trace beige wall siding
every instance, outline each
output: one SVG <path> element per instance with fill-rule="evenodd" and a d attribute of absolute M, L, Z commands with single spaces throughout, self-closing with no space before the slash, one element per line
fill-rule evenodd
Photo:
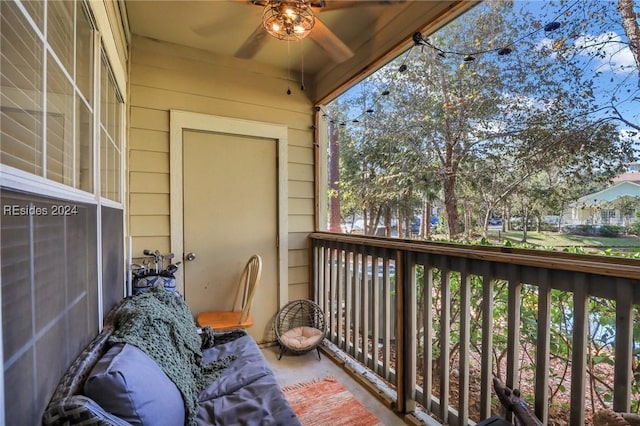
<path fill-rule="evenodd" d="M 287 125 L 288 129 L 288 181 L 289 283 L 289 299 L 308 297 L 309 263 L 307 234 L 313 231 L 314 217 L 314 197 L 313 112 L 313 104 L 295 84 L 291 84 L 292 95 L 287 95 L 286 73 L 233 58 L 219 58 L 199 50 L 157 42 L 134 35 L 132 42 L 130 85 L 130 122 L 128 159 L 129 163 L 129 227 L 132 238 L 132 256 L 139 256 L 145 248 L 166 251 L 170 249 L 169 131 L 169 110 L 173 109 Z"/>

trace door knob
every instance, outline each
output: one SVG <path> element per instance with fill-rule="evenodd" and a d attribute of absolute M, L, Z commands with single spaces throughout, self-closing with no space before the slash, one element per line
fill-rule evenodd
<path fill-rule="evenodd" d="M 185 259 L 188 261 L 192 261 L 196 259 L 196 254 L 194 252 L 190 252 L 186 254 Z"/>

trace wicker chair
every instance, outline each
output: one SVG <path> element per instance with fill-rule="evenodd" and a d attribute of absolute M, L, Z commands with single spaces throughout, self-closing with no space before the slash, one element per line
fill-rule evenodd
<path fill-rule="evenodd" d="M 277 339 L 281 347 L 281 350 L 278 358 L 280 360 L 285 350 L 295 354 L 302 354 L 310 351 L 316 348 L 320 360 L 320 354 L 319 347 L 322 343 L 326 333 L 326 323 L 323 311 L 317 304 L 310 300 L 303 299 L 290 302 L 281 309 L 276 316 L 274 326 Z"/>

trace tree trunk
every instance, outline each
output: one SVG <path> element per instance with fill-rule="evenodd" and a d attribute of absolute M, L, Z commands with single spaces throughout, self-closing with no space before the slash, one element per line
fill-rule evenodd
<path fill-rule="evenodd" d="M 338 127 L 330 122 L 328 129 L 329 129 L 330 159 L 329 181 L 329 187 L 331 191 L 330 204 L 330 209 L 329 232 L 341 232 L 341 216 L 340 209 L 339 186 L 339 182 L 340 178 L 339 173 L 339 155 L 338 132 Z"/>
<path fill-rule="evenodd" d="M 455 174 L 451 173 L 445 173 L 444 183 L 444 187 L 445 209 L 447 213 L 447 217 L 449 234 L 449 238 L 452 239 L 456 237 L 459 233 L 459 222 L 458 205 L 455 190 Z"/>
<path fill-rule="evenodd" d="M 629 41 L 629 47 L 634 57 L 638 69 L 640 69 L 640 28 L 634 10 L 633 0 L 618 0 L 618 9 L 622 18 L 622 24 Z M 640 79 L 639 81 L 639 87 L 640 85 Z"/>
<path fill-rule="evenodd" d="M 528 232 L 528 225 L 529 217 L 528 210 L 529 209 L 525 208 L 523 213 L 524 213 L 522 218 L 523 234 L 522 242 L 525 243 L 527 242 Z"/>
<path fill-rule="evenodd" d="M 454 153 L 454 148 L 456 141 L 451 128 L 451 123 L 453 120 L 449 113 L 445 111 L 445 123 L 444 138 L 445 150 L 443 160 L 443 183 L 445 208 L 447 215 L 449 233 L 448 238 L 453 240 L 460 233 L 459 220 L 455 183 L 456 185 L 456 171 Z M 445 105 L 449 104 L 449 95 L 446 75 L 443 67 L 440 72 L 443 101 Z"/>
<path fill-rule="evenodd" d="M 431 204 L 428 197 L 425 202 L 422 218 L 421 225 L 421 236 L 424 238 L 429 238 L 431 233 L 431 217 L 432 213 Z"/>

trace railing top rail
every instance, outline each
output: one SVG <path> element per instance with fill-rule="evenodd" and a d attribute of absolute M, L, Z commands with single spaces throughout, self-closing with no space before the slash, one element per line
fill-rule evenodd
<path fill-rule="evenodd" d="M 348 244 L 355 244 L 379 248 L 384 248 L 465 258 L 483 260 L 489 262 L 496 262 L 586 273 L 640 280 L 640 260 L 621 257 L 593 255 L 526 249 L 495 246 L 476 246 L 460 244 L 402 239 L 370 236 L 352 235 L 324 232 L 317 232 L 310 235 L 311 240 L 327 241 Z"/>

